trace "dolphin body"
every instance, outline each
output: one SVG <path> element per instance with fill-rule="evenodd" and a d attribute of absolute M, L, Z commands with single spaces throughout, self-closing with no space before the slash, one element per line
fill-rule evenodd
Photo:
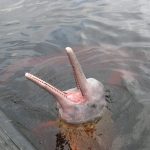
<path fill-rule="evenodd" d="M 86 78 L 73 50 L 69 47 L 66 48 L 67 55 L 68 57 L 73 70 L 74 77 L 76 82 L 76 87 L 68 90 L 66 91 L 62 91 L 60 90 L 48 83 L 29 73 L 25 74 L 26 78 L 32 81 L 38 85 L 43 88 L 55 97 L 59 111 L 60 118 L 68 123 L 75 124 L 79 124 L 94 120 L 97 118 L 101 117 L 105 109 L 107 104 L 106 103 L 105 96 L 104 87 L 101 82 L 93 78 Z"/>

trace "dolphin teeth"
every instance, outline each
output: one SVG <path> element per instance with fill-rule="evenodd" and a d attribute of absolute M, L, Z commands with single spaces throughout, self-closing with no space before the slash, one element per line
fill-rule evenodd
<path fill-rule="evenodd" d="M 62 91 L 60 90 L 48 83 L 33 75 L 29 73 L 25 73 L 26 78 L 27 78 L 32 81 L 38 85 L 42 87 L 52 94 L 57 97 L 58 95 L 59 97 L 59 94 L 64 97 L 67 98 L 66 94 Z"/>

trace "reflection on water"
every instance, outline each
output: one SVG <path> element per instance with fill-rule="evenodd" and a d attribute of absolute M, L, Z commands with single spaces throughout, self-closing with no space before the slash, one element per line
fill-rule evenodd
<path fill-rule="evenodd" d="M 112 140 L 113 134 L 112 130 L 113 126 L 112 127 L 113 122 L 111 119 L 111 113 L 107 110 L 106 109 L 105 114 L 103 117 L 96 120 L 95 121 L 77 125 L 73 125 L 65 123 L 66 122 L 61 121 L 59 126 L 60 128 L 61 133 L 65 138 L 68 142 L 68 143 L 72 150 L 96 150 L 101 149 L 105 150 L 110 149 L 110 148 L 112 144 Z"/>
<path fill-rule="evenodd" d="M 0 108 L 9 118 L 15 126 L 30 142 L 37 150 L 43 150 L 56 149 L 57 141 L 56 134 L 59 138 L 60 129 L 56 126 L 57 114 L 56 106 L 53 97 L 35 85 L 24 79 L 24 72 L 31 72 L 43 79 L 51 83 L 57 87 L 64 90 L 74 87 L 74 83 L 71 70 L 64 50 L 68 45 L 74 49 L 87 77 L 93 77 L 101 81 L 110 92 L 113 103 L 111 103 L 109 107 L 112 114 L 113 127 L 108 123 L 104 122 L 98 129 L 102 129 L 102 125 L 108 129 L 114 128 L 115 132 L 112 137 L 111 130 L 108 134 L 111 138 L 112 146 L 108 149 L 113 150 L 149 150 L 150 146 L 150 89 L 150 21 L 149 17 L 150 11 L 150 2 L 147 0 L 122 0 L 118 1 L 108 0 L 103 0 L 99 1 L 93 0 L 74 0 L 70 1 L 64 0 L 57 0 L 53 1 L 43 0 L 1 0 L 0 3 Z M 96 140 L 101 142 L 101 139 Z"/>

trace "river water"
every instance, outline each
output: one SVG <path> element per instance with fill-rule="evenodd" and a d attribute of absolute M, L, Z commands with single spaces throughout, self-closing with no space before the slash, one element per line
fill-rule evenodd
<path fill-rule="evenodd" d="M 122 0 L 118 1 L 110 0 L 48 0 L 1 0 L 0 3 L 0 108 L 5 113 L 12 123 L 28 140 L 37 150 L 51 150 L 56 149 L 56 133 L 58 133 L 58 128 L 52 127 L 53 121 L 57 119 L 57 114 L 55 102 L 52 96 L 30 82 L 26 80 L 24 76 L 25 72 L 31 72 L 61 89 L 66 90 L 75 86 L 70 66 L 68 62 L 64 48 L 68 46 L 72 47 L 75 51 L 80 62 L 87 77 L 93 77 L 101 81 L 110 93 L 113 102 L 110 107 L 115 128 L 115 133 L 112 140 L 112 144 L 110 150 L 150 150 L 150 8 L 150 0 Z"/>

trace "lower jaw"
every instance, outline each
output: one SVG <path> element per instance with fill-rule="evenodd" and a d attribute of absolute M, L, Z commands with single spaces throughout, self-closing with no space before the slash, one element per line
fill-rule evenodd
<path fill-rule="evenodd" d="M 105 112 L 106 112 L 107 108 L 105 107 L 100 111 L 102 112 L 89 116 L 91 117 L 87 117 L 83 119 L 81 118 L 82 119 L 77 118 L 79 119 L 67 119 L 67 120 L 61 117 L 61 114 L 60 116 L 60 120 L 64 122 L 65 123 L 72 125 L 80 125 L 90 123 L 96 123 L 101 120 L 102 117 Z"/>

